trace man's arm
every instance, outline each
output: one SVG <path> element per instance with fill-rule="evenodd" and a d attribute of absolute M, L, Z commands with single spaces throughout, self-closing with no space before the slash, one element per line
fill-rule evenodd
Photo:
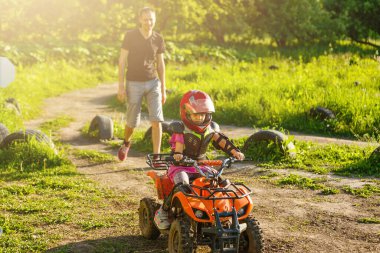
<path fill-rule="evenodd" d="M 159 78 L 161 82 L 162 104 L 164 104 L 166 101 L 166 95 L 165 70 L 165 65 L 163 53 L 159 54 L 157 54 L 157 70 Z"/>
<path fill-rule="evenodd" d="M 126 97 L 126 93 L 124 85 L 125 70 L 126 70 L 127 65 L 128 51 L 122 48 L 120 52 L 119 60 L 119 64 L 118 66 L 119 70 L 118 77 L 119 77 L 118 92 L 117 97 L 120 102 L 124 102 Z"/>

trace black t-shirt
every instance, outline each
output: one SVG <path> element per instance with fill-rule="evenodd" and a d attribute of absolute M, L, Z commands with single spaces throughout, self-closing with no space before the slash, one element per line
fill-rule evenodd
<path fill-rule="evenodd" d="M 128 65 L 127 70 L 126 79 L 130 81 L 148 81 L 157 78 L 156 67 L 156 55 L 165 52 L 165 46 L 163 38 L 161 35 L 153 31 L 152 35 L 148 38 L 146 40 L 138 29 L 134 29 L 127 32 L 125 36 L 122 44 L 122 48 L 128 51 Z"/>

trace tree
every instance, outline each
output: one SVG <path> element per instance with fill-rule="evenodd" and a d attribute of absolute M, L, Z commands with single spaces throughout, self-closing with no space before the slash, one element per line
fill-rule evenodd
<path fill-rule="evenodd" d="M 205 13 L 203 24 L 219 44 L 223 44 L 225 42 L 226 36 L 231 35 L 240 35 L 244 34 L 247 30 L 249 28 L 245 22 L 244 17 L 244 11 L 245 13 L 244 4 L 245 0 L 198 0 L 203 9 L 206 10 L 206 15 Z"/>
<path fill-rule="evenodd" d="M 346 36 L 357 42 L 371 45 L 379 48 L 380 45 L 370 42 L 371 38 L 375 39 L 380 37 L 380 0 L 325 0 L 326 9 L 332 13 L 334 17 L 341 20 L 341 22 L 345 24 L 345 32 Z"/>
<path fill-rule="evenodd" d="M 246 9 L 251 10 L 247 17 L 247 21 L 251 26 L 254 33 L 261 37 L 269 35 L 279 47 L 283 47 L 291 43 L 307 43 L 317 41 L 334 40 L 339 32 L 339 27 L 329 14 L 323 7 L 322 3 L 318 0 L 257 0 L 253 2 L 249 1 L 246 2 Z"/>

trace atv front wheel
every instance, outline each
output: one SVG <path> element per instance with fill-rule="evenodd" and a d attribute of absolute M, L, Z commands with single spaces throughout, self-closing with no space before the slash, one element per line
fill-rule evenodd
<path fill-rule="evenodd" d="M 250 215 L 245 221 L 247 225 L 247 227 L 245 231 L 240 235 L 239 248 L 239 253 L 260 253 L 264 252 L 264 242 L 259 222 L 252 217 Z"/>
<path fill-rule="evenodd" d="M 168 249 L 169 253 L 190 253 L 195 252 L 195 249 L 193 241 L 193 234 L 189 220 L 186 218 L 177 218 L 176 220 L 172 222 L 169 234 L 168 243 Z"/>
<path fill-rule="evenodd" d="M 160 205 L 157 203 L 155 199 L 151 198 L 144 198 L 140 201 L 139 214 L 139 226 L 142 234 L 145 238 L 153 240 L 158 238 L 160 234 L 159 230 L 154 223 L 154 218 L 155 212 L 159 209 Z"/>

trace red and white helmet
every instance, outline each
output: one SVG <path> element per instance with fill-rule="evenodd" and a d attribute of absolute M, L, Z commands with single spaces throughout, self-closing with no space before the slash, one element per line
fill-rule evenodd
<path fill-rule="evenodd" d="M 180 112 L 181 118 L 185 125 L 190 129 L 198 133 L 203 133 L 210 124 L 212 119 L 212 113 L 215 112 L 214 105 L 209 95 L 204 92 L 197 90 L 191 90 L 184 94 L 181 100 L 180 105 Z M 205 120 L 201 123 L 196 123 L 191 120 L 190 114 L 196 114 L 199 113 L 205 113 L 206 115 Z"/>

